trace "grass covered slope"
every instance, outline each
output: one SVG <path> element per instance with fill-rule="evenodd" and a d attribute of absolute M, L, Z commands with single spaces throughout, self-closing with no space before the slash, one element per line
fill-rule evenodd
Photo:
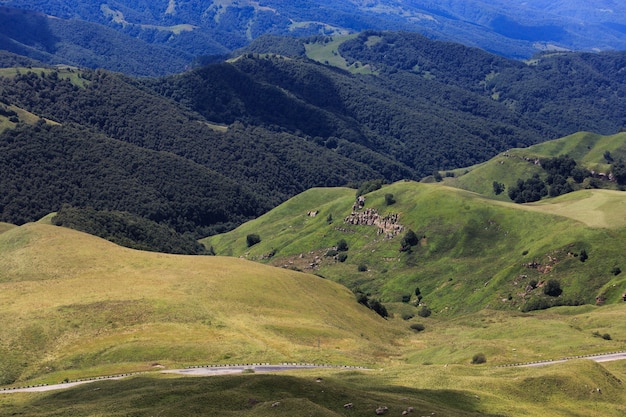
<path fill-rule="evenodd" d="M 189 364 L 291 361 L 358 364 L 371 362 L 377 354 L 386 355 L 391 347 L 385 342 L 389 335 L 381 318 L 358 304 L 348 290 L 332 282 L 308 275 L 231 258 L 180 256 L 134 251 L 82 233 L 49 225 L 32 223 L 0 233 L 0 318 L 4 324 L 0 329 L 0 382 L 4 384 L 32 379 L 48 382 L 57 382 L 67 377 L 108 374 L 121 371 L 148 369 L 156 363 L 169 367 Z"/>
<path fill-rule="evenodd" d="M 545 303 L 560 304 L 594 303 L 597 295 L 609 302 L 619 302 L 626 287 L 624 274 L 615 274 L 615 267 L 621 268 L 626 247 L 626 233 L 619 209 L 626 203 L 626 194 L 595 191 L 582 191 L 561 197 L 555 204 L 524 206 L 492 200 L 470 192 L 437 184 L 398 182 L 366 195 L 365 207 L 358 212 L 375 209 L 379 217 L 395 214 L 405 230 L 391 239 L 380 234 L 377 226 L 347 224 L 344 220 L 352 211 L 355 195 L 351 189 L 310 190 L 231 232 L 203 240 L 206 246 L 212 245 L 217 253 L 270 262 L 274 265 L 312 272 L 381 298 L 386 302 L 400 302 L 404 297 L 414 301 L 416 287 L 420 288 L 424 303 L 435 312 L 446 315 L 485 308 L 508 309 L 546 307 Z M 334 256 L 326 256 L 343 238 L 349 248 L 345 262 L 339 262 Z M 558 280 L 564 292 L 558 297 L 544 296 L 543 287 L 550 279 Z M 400 251 L 402 238 L 410 228 L 420 239 L 409 251 Z M 610 228 L 589 227 L 581 219 L 605 219 Z M 261 242 L 248 248 L 246 239 L 249 234 L 258 234 Z M 386 205 L 385 194 L 393 194 L 395 204 Z M 584 250 L 590 257 L 583 263 L 578 256 Z M 309 211 L 319 211 L 315 217 L 308 216 Z"/>
<path fill-rule="evenodd" d="M 616 162 L 619 158 L 626 159 L 626 132 L 607 136 L 586 132 L 580 132 L 569 136 L 524 148 L 512 149 L 500 154 L 486 162 L 475 166 L 451 171 L 456 176 L 443 179 L 446 184 L 503 200 L 510 201 L 506 192 L 514 185 L 518 179 L 526 179 L 531 177 L 535 174 L 545 177 L 545 172 L 534 161 L 544 158 L 551 158 L 567 155 L 576 161 L 578 165 L 588 170 L 606 174 L 610 172 L 611 166 L 604 156 L 608 153 Z M 493 186 L 494 180 L 505 185 L 505 191 L 497 197 L 494 193 Z M 612 185 L 604 183 L 607 187 Z"/>

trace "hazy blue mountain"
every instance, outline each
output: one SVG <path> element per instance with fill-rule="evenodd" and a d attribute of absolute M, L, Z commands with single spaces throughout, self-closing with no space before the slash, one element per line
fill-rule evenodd
<path fill-rule="evenodd" d="M 167 48 L 151 49 L 150 55 L 168 60 L 172 50 L 177 51 L 179 60 L 191 57 L 220 55 L 241 47 L 263 34 L 299 36 L 356 32 L 368 29 L 419 32 L 429 37 L 462 43 L 512 58 L 527 58 L 539 51 L 564 49 L 590 51 L 626 49 L 626 4 L 612 0 L 574 0 L 564 1 L 530 0 L 522 2 L 512 2 L 505 0 L 415 0 L 411 1 L 389 0 L 296 0 L 287 2 L 282 0 L 224 0 L 217 2 L 210 0 L 105 0 L 76 2 L 72 0 L 0 0 L 0 5 L 37 11 L 62 19 L 68 31 L 83 35 L 68 42 L 73 45 L 87 44 L 92 33 L 98 33 L 99 44 L 106 44 L 107 35 L 100 28 L 76 26 L 78 20 L 104 25 L 127 39 L 139 40 L 145 47 L 149 44 Z M 29 45 L 38 53 L 49 53 L 56 37 L 65 42 L 65 37 L 55 31 L 46 40 L 52 44 Z M 3 37 L 2 47 L 16 40 L 2 28 L 0 33 Z M 114 42 L 109 49 L 125 50 Z M 115 53 L 103 54 L 113 58 Z"/>

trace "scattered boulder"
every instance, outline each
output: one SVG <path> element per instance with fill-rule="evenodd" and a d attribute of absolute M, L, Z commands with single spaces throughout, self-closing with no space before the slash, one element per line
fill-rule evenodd
<path fill-rule="evenodd" d="M 380 407 L 378 407 L 375 411 L 376 415 L 383 415 L 387 413 L 388 411 L 388 407 L 384 406 Z"/>
<path fill-rule="evenodd" d="M 343 407 L 346 409 L 352 409 L 353 407 L 353 403 L 347 403 L 346 405 L 345 403 Z"/>

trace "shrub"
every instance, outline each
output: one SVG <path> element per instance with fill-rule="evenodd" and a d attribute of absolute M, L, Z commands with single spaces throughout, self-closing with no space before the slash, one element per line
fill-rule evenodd
<path fill-rule="evenodd" d="M 425 326 L 423 324 L 419 323 L 414 323 L 410 325 L 410 328 L 415 331 L 420 332 L 424 330 L 425 330 Z"/>
<path fill-rule="evenodd" d="M 247 246 L 250 247 L 261 242 L 261 239 L 259 235 L 257 234 L 248 234 L 246 238 Z"/>
<path fill-rule="evenodd" d="M 342 252 L 348 251 L 349 248 L 347 242 L 343 239 L 342 239 L 338 241 L 337 246 L 337 251 Z"/>
<path fill-rule="evenodd" d="M 562 292 L 559 281 L 554 279 L 550 279 L 546 284 L 543 290 L 544 294 L 554 297 L 558 297 Z"/>
<path fill-rule="evenodd" d="M 408 303 L 410 301 L 411 297 L 411 295 L 410 294 L 406 295 L 407 294 L 403 295 L 402 296 L 402 302 L 404 303 Z"/>
<path fill-rule="evenodd" d="M 616 266 L 611 269 L 611 273 L 616 276 L 620 274 L 622 272 L 620 268 Z"/>
<path fill-rule="evenodd" d="M 418 315 L 421 317 L 425 318 L 429 317 L 432 313 L 432 311 L 426 306 L 424 306 L 418 311 Z"/>
<path fill-rule="evenodd" d="M 368 302 L 369 300 L 367 295 L 360 291 L 356 291 L 355 295 L 357 302 L 368 307 L 369 307 Z"/>
<path fill-rule="evenodd" d="M 478 353 L 473 356 L 471 363 L 474 364 L 483 364 L 487 362 L 485 355 L 482 353 Z"/>
<path fill-rule="evenodd" d="M 385 201 L 386 205 L 393 205 L 396 201 L 394 198 L 393 194 L 389 193 L 388 193 L 386 194 L 385 195 Z"/>
<path fill-rule="evenodd" d="M 381 188 L 383 184 L 383 180 L 379 179 L 377 180 L 372 180 L 363 182 L 359 187 L 357 191 L 357 197 L 371 192 L 377 190 Z"/>
<path fill-rule="evenodd" d="M 493 185 L 492 183 L 494 194 L 497 195 L 501 194 L 505 189 L 505 185 L 496 181 L 493 181 Z"/>
<path fill-rule="evenodd" d="M 359 264 L 358 267 L 358 271 L 361 272 L 365 272 L 369 269 L 368 268 L 365 264 Z"/>
<path fill-rule="evenodd" d="M 369 308 L 371 309 L 384 318 L 388 316 L 388 313 L 386 308 L 385 307 L 379 300 L 375 299 L 370 299 L 368 303 Z"/>
<path fill-rule="evenodd" d="M 594 331 L 593 334 L 594 337 L 598 337 L 603 339 L 606 340 L 612 340 L 611 335 L 608 333 L 600 334 L 600 332 L 596 331 Z"/>
<path fill-rule="evenodd" d="M 409 229 L 404 236 L 401 241 L 401 251 L 408 251 L 410 250 L 412 246 L 416 246 L 419 242 L 419 239 L 413 230 Z"/>
<path fill-rule="evenodd" d="M 325 254 L 325 256 L 329 257 L 333 257 L 337 255 L 338 253 L 338 251 L 333 249 L 329 249 Z"/>
<path fill-rule="evenodd" d="M 579 259 L 581 262 L 585 262 L 588 258 L 588 255 L 585 249 L 582 249 L 579 255 Z"/>
<path fill-rule="evenodd" d="M 340 253 L 337 255 L 337 259 L 338 261 L 344 263 L 348 256 L 346 253 Z"/>

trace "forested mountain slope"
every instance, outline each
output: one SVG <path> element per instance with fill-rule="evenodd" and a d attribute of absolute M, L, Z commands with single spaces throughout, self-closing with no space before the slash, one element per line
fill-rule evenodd
<path fill-rule="evenodd" d="M 55 146 L 45 137 L 81 138 L 91 147 L 96 137 L 124 142 L 133 149 L 127 153 L 141 160 L 143 151 L 171 153 L 191 164 L 185 172 L 201 169 L 209 177 L 211 204 L 214 209 L 233 197 L 238 201 L 211 215 L 176 209 L 160 217 L 142 209 L 129 211 L 198 235 L 212 233 L 256 215 L 311 187 L 354 185 L 376 178 L 391 182 L 403 179 L 419 179 L 432 173 L 476 164 L 512 147 L 523 147 L 582 130 L 615 134 L 626 120 L 626 68 L 626 53 L 587 54 L 573 53 L 544 55 L 528 65 L 455 44 L 434 41 L 409 33 L 370 32 L 343 40 L 335 52 L 346 58 L 348 68 L 369 66 L 368 74 L 358 74 L 298 56 L 246 53 L 231 61 L 213 64 L 173 76 L 154 79 L 138 79 L 103 71 L 39 68 L 9 68 L 0 70 L 0 100 L 4 109 L 0 118 L 4 145 L 19 153 L 14 137 L 45 148 Z M 68 191 L 62 199 L 54 192 L 39 193 L 35 187 L 20 187 L 19 178 L 6 175 L 6 189 L 20 191 L 6 200 L 2 220 L 19 223 L 36 219 L 43 213 L 58 210 L 63 203 L 85 206 L 91 204 L 105 210 L 127 210 L 114 201 L 97 195 L 78 198 L 77 182 L 62 180 Z M 31 178 L 37 178 L 42 160 L 24 150 Z M 180 189 L 197 189 L 192 177 L 182 173 Z M 167 170 L 153 169 L 146 176 L 162 177 Z M 314 46 L 325 47 L 327 39 L 310 39 Z M 16 57 L 4 55 L 8 65 L 16 65 Z M 48 119 L 47 125 L 37 126 L 36 117 Z M 35 208 L 17 201 L 40 201 Z M 113 162 L 100 165 L 105 169 L 120 166 Z M 169 202 L 173 197 L 160 191 Z"/>
<path fill-rule="evenodd" d="M 83 1 L 79 3 L 69 0 L 1 0 L 0 5 L 34 11 L 55 17 L 29 33 L 29 37 L 42 43 L 26 43 L 30 54 L 52 54 L 51 59 L 77 59 L 88 64 L 143 75 L 155 75 L 162 71 L 175 72 L 182 62 L 189 64 L 194 58 L 226 54 L 265 34 L 293 36 L 337 35 L 368 30 L 401 30 L 420 33 L 432 38 L 457 42 L 513 58 L 527 58 L 539 51 L 577 50 L 594 51 L 626 49 L 625 21 L 626 10 L 622 4 L 608 0 L 553 2 L 542 0 L 512 3 L 504 0 L 491 1 L 477 0 L 444 2 L 432 0 L 411 1 L 383 0 L 374 1 L 340 0 L 325 1 L 227 0 L 216 2 L 208 0 L 190 1 L 163 0 L 147 1 L 127 0 Z M 42 37 L 39 29 L 47 30 L 52 36 Z M 106 60 L 98 59 L 98 54 L 107 56 Z M 10 32 L 0 30 L 11 38 Z M 136 66 L 144 61 L 143 68 Z"/>
<path fill-rule="evenodd" d="M 144 76 L 156 76 L 181 71 L 193 61 L 193 55 L 176 50 L 170 47 L 149 43 L 131 36 L 126 35 L 105 26 L 80 20 L 52 18 L 43 14 L 22 10 L 0 7 L 0 49 L 29 57 L 50 64 L 61 64 L 92 68 L 104 68 L 109 70 Z M 223 49 L 217 47 L 216 52 L 224 53 Z"/>

